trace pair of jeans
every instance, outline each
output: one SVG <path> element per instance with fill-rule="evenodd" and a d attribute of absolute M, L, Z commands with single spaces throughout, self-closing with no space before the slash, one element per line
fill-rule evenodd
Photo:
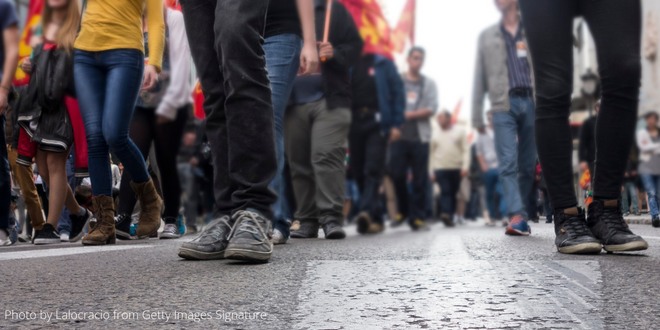
<path fill-rule="evenodd" d="M 538 143 L 539 155 L 553 209 L 565 209 L 578 205 L 574 190 L 572 162 L 573 144 L 569 120 L 574 77 L 573 70 L 574 40 L 573 35 L 574 17 L 581 15 L 585 18 L 597 47 L 597 59 L 602 92 L 601 105 L 596 124 L 596 151 L 595 172 L 592 176 L 594 199 L 619 199 L 621 188 L 630 150 L 634 140 L 634 131 L 637 120 L 639 91 L 641 78 L 641 5 L 639 0 L 622 1 L 618 0 L 521 0 L 519 4 L 522 12 L 523 23 L 533 61 L 536 92 L 536 138 Z"/>
<path fill-rule="evenodd" d="M 446 170 L 435 170 L 434 172 L 436 181 L 440 188 L 440 195 L 439 200 L 440 212 L 442 216 L 447 216 L 451 219 L 455 213 L 456 209 L 457 197 L 458 192 L 461 187 L 461 169 L 448 169 Z"/>
<path fill-rule="evenodd" d="M 380 125 L 376 120 L 374 114 L 370 114 L 364 116 L 354 115 L 349 136 L 349 144 L 350 154 L 349 167 L 352 172 L 360 192 L 359 211 L 368 213 L 374 223 L 384 224 L 383 215 L 384 212 L 379 197 L 379 192 L 385 173 L 386 158 L 388 138 L 381 130 Z"/>
<path fill-rule="evenodd" d="M 499 219 L 507 214 L 506 203 L 501 183 L 500 182 L 500 177 L 498 169 L 490 169 L 484 173 L 485 188 L 486 198 L 489 215 L 492 219 Z M 499 201 L 499 205 L 496 204 L 496 199 L 500 200 Z"/>
<path fill-rule="evenodd" d="M 417 219 L 424 219 L 426 214 L 427 198 L 427 186 L 429 174 L 428 167 L 430 148 L 429 143 L 424 143 L 420 141 L 399 140 L 390 144 L 389 164 L 391 177 L 396 191 L 398 213 L 409 220 L 410 223 Z M 409 194 L 407 182 L 408 180 L 409 168 L 412 173 L 412 192 Z"/>
<path fill-rule="evenodd" d="M 76 158 L 73 150 L 72 150 L 68 159 L 67 158 L 66 167 L 67 181 L 72 191 L 75 192 L 76 184 L 75 168 L 75 164 Z M 65 206 L 62 210 L 58 223 L 57 230 L 61 233 L 59 234 L 65 233 L 70 234 L 72 229 L 72 222 L 70 217 L 71 213 Z"/>
<path fill-rule="evenodd" d="M 527 218 L 529 210 L 536 208 L 536 197 L 533 192 L 536 166 L 536 148 L 534 136 L 534 100 L 530 97 L 510 97 L 510 110 L 505 112 L 497 112 L 493 114 L 493 124 L 495 139 L 495 148 L 499 163 L 500 179 L 509 216 L 520 215 Z"/>
<path fill-rule="evenodd" d="M 150 178 L 142 155 L 129 136 L 129 128 L 137 98 L 141 87 L 144 64 L 144 55 L 141 51 L 132 49 L 119 49 L 97 52 L 74 50 L 74 75 L 76 91 L 87 138 L 88 154 L 88 163 L 93 194 L 98 195 L 112 196 L 112 174 L 109 154 L 111 150 L 121 161 L 126 171 L 130 172 L 134 182 L 139 183 L 148 182 Z"/>
<path fill-rule="evenodd" d="M 645 187 L 648 199 L 649 212 L 654 220 L 659 217 L 659 211 L 658 206 L 659 204 L 658 193 L 660 190 L 660 175 L 644 174 L 639 174 Z"/>
<path fill-rule="evenodd" d="M 634 182 L 630 181 L 624 183 L 624 189 L 622 193 L 622 213 L 630 212 L 630 206 L 632 206 L 632 213 L 639 213 L 639 206 L 636 187 Z"/>
<path fill-rule="evenodd" d="M 285 118 L 285 129 L 287 133 L 285 137 L 286 151 L 290 168 L 293 188 L 297 206 L 296 219 L 302 221 L 318 219 L 319 224 L 323 225 L 330 221 L 337 221 L 342 224 L 344 219 L 343 214 L 346 172 L 345 167 L 346 146 L 351 122 L 351 111 L 347 108 L 340 108 L 328 109 L 325 98 L 319 101 L 295 106 L 288 109 Z"/>
<path fill-rule="evenodd" d="M 206 133 L 210 143 L 214 173 L 214 185 L 216 204 L 216 216 L 233 214 L 237 210 L 253 209 L 272 220 L 273 213 L 271 207 L 278 197 L 268 187 L 277 173 L 277 166 L 272 99 L 266 67 L 265 53 L 262 46 L 268 0 L 181 0 L 187 34 L 192 55 L 199 77 L 204 97 L 203 107 L 206 115 Z"/>
<path fill-rule="evenodd" d="M 7 148 L 5 132 L 5 124 L 6 118 L 4 113 L 0 117 L 0 171 L 0 229 L 6 229 L 10 226 L 9 218 L 11 195 L 11 182 Z"/>
<path fill-rule="evenodd" d="M 553 218 L 553 210 L 550 205 L 550 200 L 548 194 L 548 192 L 546 188 L 542 188 L 540 189 L 543 195 L 543 206 L 547 221 L 548 220 L 552 220 Z"/>
<path fill-rule="evenodd" d="M 130 126 L 129 136 L 139 150 L 142 156 L 146 160 L 150 152 L 153 142 L 157 167 L 160 173 L 163 200 L 164 204 L 163 218 L 178 218 L 181 196 L 181 187 L 176 164 L 176 160 L 187 120 L 192 107 L 188 105 L 178 109 L 175 119 L 161 124 L 157 123 L 156 109 L 136 107 Z M 121 180 L 119 196 L 118 214 L 132 214 L 137 202 L 136 196 L 130 185 L 132 178 L 130 172 L 124 171 Z M 151 163 L 153 168 L 155 164 Z"/>
<path fill-rule="evenodd" d="M 287 238 L 289 234 L 289 225 L 287 221 L 291 216 L 286 195 L 286 181 L 283 173 L 285 164 L 284 143 L 284 116 L 287 105 L 300 64 L 300 55 L 302 47 L 302 39 L 296 34 L 282 34 L 266 38 L 263 46 L 266 56 L 266 64 L 272 92 L 272 100 L 274 113 L 275 143 L 277 159 L 277 172 L 273 180 L 270 184 L 270 188 L 278 194 L 278 199 L 272 206 L 274 214 L 272 221 L 274 228 L 279 230 Z"/>

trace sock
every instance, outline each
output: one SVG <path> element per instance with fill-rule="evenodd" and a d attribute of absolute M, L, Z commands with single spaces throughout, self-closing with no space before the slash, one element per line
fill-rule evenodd
<path fill-rule="evenodd" d="M 77 215 L 77 216 L 82 217 L 86 215 L 87 213 L 87 211 L 85 207 L 81 206 L 80 205 L 80 209 Z"/>
<path fill-rule="evenodd" d="M 165 225 L 166 224 L 176 224 L 177 220 L 177 218 L 171 217 L 168 217 L 164 218 Z"/>

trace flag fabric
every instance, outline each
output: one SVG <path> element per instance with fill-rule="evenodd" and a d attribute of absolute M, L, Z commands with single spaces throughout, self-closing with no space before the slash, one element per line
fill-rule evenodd
<path fill-rule="evenodd" d="M 390 47 L 390 29 L 379 5 L 376 0 L 339 0 L 347 9 L 351 13 L 361 37 L 365 41 L 363 51 L 364 53 L 377 54 L 393 59 Z"/>
<path fill-rule="evenodd" d="M 169 0 L 165 3 L 167 3 L 167 7 L 168 7 L 175 10 L 182 11 L 180 2 L 177 0 Z"/>
<path fill-rule="evenodd" d="M 193 102 L 194 114 L 196 118 L 200 119 L 200 120 L 205 118 L 205 113 L 203 107 L 204 98 L 203 94 L 199 80 L 197 80 L 194 86 L 192 94 Z"/>
<path fill-rule="evenodd" d="M 391 38 L 391 51 L 398 53 L 402 53 L 404 50 L 406 42 L 409 38 L 412 45 L 415 43 L 415 24 L 416 4 L 416 0 L 408 0 L 400 17 L 396 28 L 393 30 Z"/>
<path fill-rule="evenodd" d="M 36 27 L 41 23 L 41 14 L 44 0 L 30 0 L 26 19 L 26 23 L 19 42 L 19 63 L 32 54 L 32 49 L 30 42 Z M 22 71 L 19 66 L 16 72 L 13 82 L 15 86 L 19 86 L 28 84 L 29 78 L 26 73 Z"/>

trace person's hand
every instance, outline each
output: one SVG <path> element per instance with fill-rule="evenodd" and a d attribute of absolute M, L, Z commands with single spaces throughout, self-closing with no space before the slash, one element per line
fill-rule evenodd
<path fill-rule="evenodd" d="M 319 63 L 319 57 L 317 49 L 314 44 L 310 43 L 305 43 L 301 52 L 300 57 L 300 62 L 299 75 L 309 75 L 317 71 Z"/>
<path fill-rule="evenodd" d="M 0 116 L 4 114 L 7 109 L 8 105 L 8 96 L 9 90 L 3 87 L 0 87 Z"/>
<path fill-rule="evenodd" d="M 392 127 L 390 131 L 390 140 L 391 142 L 395 142 L 400 139 L 402 133 L 401 130 L 395 127 Z"/>
<path fill-rule="evenodd" d="M 332 59 L 334 55 L 334 50 L 332 46 L 329 42 L 324 43 L 322 42 L 317 42 L 317 44 L 319 48 L 319 58 L 323 59 L 324 57 L 326 61 Z"/>
<path fill-rule="evenodd" d="M 157 117 L 156 121 L 158 125 L 160 125 L 168 123 L 173 121 L 173 120 L 165 116 L 158 114 Z"/>
<path fill-rule="evenodd" d="M 464 178 L 468 176 L 468 170 L 464 169 L 462 169 L 460 173 L 461 177 Z"/>
<path fill-rule="evenodd" d="M 32 70 L 31 59 L 28 57 L 22 61 L 22 62 L 20 67 L 22 71 L 24 71 L 27 75 L 31 75 L 32 74 Z"/>
<path fill-rule="evenodd" d="M 582 172 L 584 172 L 589 169 L 588 164 L 588 163 L 584 161 L 582 162 L 580 162 L 579 167 Z"/>
<path fill-rule="evenodd" d="M 144 74 L 143 82 L 142 86 L 142 90 L 149 90 L 153 89 L 158 82 L 158 73 L 156 67 L 153 65 L 148 65 L 145 67 Z"/>

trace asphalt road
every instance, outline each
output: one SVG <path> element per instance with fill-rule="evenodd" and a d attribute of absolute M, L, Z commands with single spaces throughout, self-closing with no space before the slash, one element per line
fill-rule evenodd
<path fill-rule="evenodd" d="M 152 329 L 537 329 L 660 329 L 660 231 L 645 225 L 631 225 L 633 231 L 647 238 L 650 250 L 636 254 L 603 254 L 592 256 L 570 256 L 557 253 L 553 245 L 552 224 L 533 224 L 531 237 L 507 237 L 502 227 L 490 228 L 478 222 L 448 229 L 438 224 L 430 232 L 414 233 L 405 228 L 390 229 L 379 235 L 364 237 L 358 235 L 353 227 L 347 227 L 349 236 L 343 241 L 314 240 L 294 240 L 276 249 L 269 264 L 251 265 L 226 260 L 212 261 L 184 261 L 175 254 L 181 241 L 193 239 L 190 235 L 178 240 L 147 240 L 123 242 L 111 246 L 90 247 L 69 243 L 43 247 L 24 243 L 0 248 L 0 329 Z"/>

